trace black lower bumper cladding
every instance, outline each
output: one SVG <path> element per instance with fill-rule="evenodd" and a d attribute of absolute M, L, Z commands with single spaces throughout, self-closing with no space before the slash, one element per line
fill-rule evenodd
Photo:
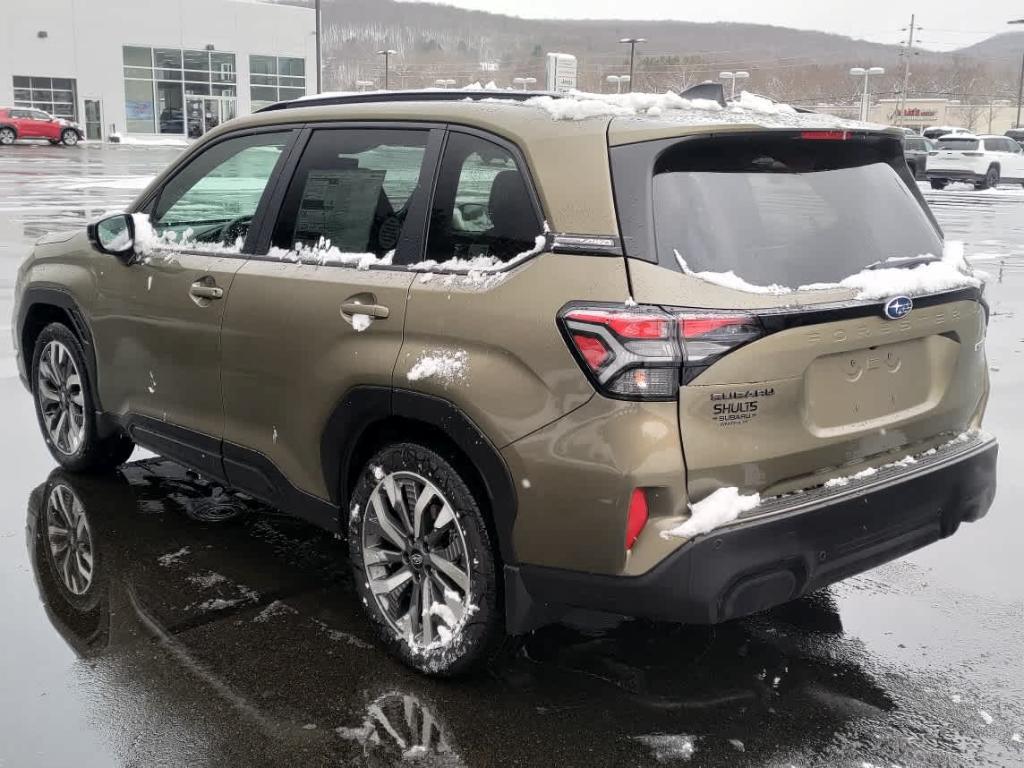
<path fill-rule="evenodd" d="M 617 577 L 522 565 L 514 576 L 520 602 L 510 595 L 509 630 L 549 620 L 567 607 L 586 608 L 654 619 L 703 624 L 717 623 L 764 610 L 904 555 L 954 533 L 962 522 L 976 521 L 986 513 L 995 495 L 997 443 L 990 437 L 946 461 L 888 482 L 812 506 L 765 515 L 693 539 L 644 576 Z"/>

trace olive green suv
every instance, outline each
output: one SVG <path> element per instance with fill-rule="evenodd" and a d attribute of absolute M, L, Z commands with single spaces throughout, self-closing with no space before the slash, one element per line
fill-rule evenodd
<path fill-rule="evenodd" d="M 516 97 L 486 93 L 327 96 L 279 105 L 221 126 L 193 145 L 139 196 L 127 214 L 106 217 L 81 232 L 43 238 L 18 274 L 14 329 L 22 376 L 32 393 L 44 439 L 57 462 L 72 470 L 110 469 L 140 446 L 348 538 L 358 595 L 384 644 L 408 664 L 432 674 L 456 674 L 495 657 L 513 638 L 580 608 L 680 622 L 715 623 L 763 610 L 926 545 L 985 515 L 994 495 L 996 442 L 979 429 L 989 390 L 984 345 L 988 315 L 981 282 L 943 238 L 905 163 L 900 134 L 765 104 L 723 106 L 678 98 Z"/>

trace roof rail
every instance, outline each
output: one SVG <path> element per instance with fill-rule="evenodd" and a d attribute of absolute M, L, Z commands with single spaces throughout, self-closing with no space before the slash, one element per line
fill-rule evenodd
<path fill-rule="evenodd" d="M 491 89 L 458 90 L 438 89 L 420 89 L 418 90 L 378 91 L 348 93 L 326 94 L 279 102 L 260 108 L 257 113 L 301 107 L 369 103 L 402 102 L 450 102 L 454 101 L 496 99 L 522 101 L 539 96 L 559 97 L 565 95 L 556 92 Z"/>

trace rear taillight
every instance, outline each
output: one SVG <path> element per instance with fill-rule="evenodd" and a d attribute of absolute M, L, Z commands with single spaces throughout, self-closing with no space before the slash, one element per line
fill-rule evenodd
<path fill-rule="evenodd" d="M 560 322 L 566 337 L 581 366 L 601 393 L 621 399 L 650 400 L 668 400 L 676 398 L 679 384 L 688 382 L 723 355 L 761 336 L 763 331 L 755 316 L 744 313 L 676 310 L 657 307 L 616 305 L 599 307 L 581 306 L 567 308 L 560 315 Z"/>

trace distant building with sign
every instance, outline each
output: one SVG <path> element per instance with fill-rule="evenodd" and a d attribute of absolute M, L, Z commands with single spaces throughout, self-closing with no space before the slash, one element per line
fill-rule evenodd
<path fill-rule="evenodd" d="M 978 134 L 1001 134 L 1015 126 L 1017 105 L 1010 101 L 996 101 L 984 104 L 966 104 L 955 100 L 922 98 L 909 100 L 901 107 L 897 99 L 881 99 L 874 103 L 869 110 L 869 121 L 886 125 L 897 125 L 920 130 L 932 126 L 944 126 L 964 128 Z M 860 105 L 815 104 L 808 107 L 816 111 L 852 119 L 859 119 Z"/>
<path fill-rule="evenodd" d="M 106 139 L 112 134 L 198 136 L 224 121 L 279 100 L 295 98 L 315 91 L 315 20 L 312 8 L 245 0 L 35 0 L 10 6 L 0 29 L 0 106 L 29 107 L 82 123 L 88 139 Z"/>
<path fill-rule="evenodd" d="M 566 92 L 577 89 L 577 60 L 574 55 L 562 53 L 548 53 L 546 60 L 546 90 L 554 92 Z"/>

